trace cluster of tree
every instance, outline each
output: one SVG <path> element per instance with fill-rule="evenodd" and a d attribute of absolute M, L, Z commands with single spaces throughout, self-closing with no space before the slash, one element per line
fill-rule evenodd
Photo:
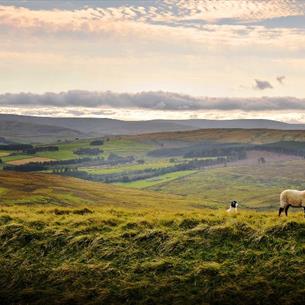
<path fill-rule="evenodd" d="M 32 162 L 30 163 L 18 165 L 14 165 L 8 164 L 4 165 L 3 170 L 12 171 L 30 172 L 31 171 L 40 171 L 47 170 L 48 168 L 47 166 L 42 163 L 34 162 Z"/>
<path fill-rule="evenodd" d="M 59 151 L 59 147 L 57 146 L 37 146 L 35 147 L 30 148 L 26 149 L 23 149 L 22 152 L 28 154 L 36 154 L 38 152 L 42 152 L 49 151 L 53 152 L 55 151 Z"/>
<path fill-rule="evenodd" d="M 90 145 L 93 146 L 99 146 L 104 144 L 104 141 L 102 140 L 94 140 L 90 142 Z"/>
<path fill-rule="evenodd" d="M 205 142 L 197 144 L 193 145 L 174 148 L 168 148 L 155 150 L 148 153 L 148 155 L 155 157 L 171 157 L 182 156 L 185 158 L 212 157 L 226 156 L 228 157 L 232 156 L 234 158 L 240 154 L 242 159 L 246 151 L 253 146 L 247 144 L 231 143 L 223 143 Z"/>
<path fill-rule="evenodd" d="M 267 151 L 277 153 L 300 156 L 305 158 L 305 142 L 289 141 L 281 141 L 279 142 L 271 143 L 259 145 L 255 146 L 254 149 Z"/>
<path fill-rule="evenodd" d="M 71 165 L 81 164 L 92 161 L 93 159 L 92 159 L 88 157 L 84 158 L 74 159 L 61 160 L 57 160 L 41 162 L 30 162 L 26 164 L 18 165 L 6 164 L 3 168 L 3 170 L 18 171 L 22 171 L 26 172 L 33 171 L 39 171 L 51 169 L 55 166 L 56 167 L 63 167 Z"/>
<path fill-rule="evenodd" d="M 132 156 L 128 156 L 126 157 L 120 156 L 114 153 L 110 153 L 107 160 L 110 161 L 121 163 L 125 163 L 132 162 L 136 159 Z"/>
<path fill-rule="evenodd" d="M 72 153 L 79 155 L 98 155 L 104 152 L 102 151 L 104 150 L 102 150 L 98 148 L 80 148 L 76 150 Z"/>
<path fill-rule="evenodd" d="M 120 164 L 130 163 L 135 160 L 133 156 L 121 157 L 119 156 L 115 159 L 110 159 L 104 160 L 104 158 L 100 157 L 93 158 L 87 157 L 75 159 L 61 160 L 48 161 L 42 162 L 31 162 L 26 164 L 18 165 L 6 164 L 3 168 L 4 170 L 15 171 L 22 171 L 26 172 L 33 171 L 52 170 L 56 170 L 60 173 L 61 172 L 68 172 L 75 169 L 77 165 L 88 166 L 98 165 L 113 166 Z"/>
<path fill-rule="evenodd" d="M 0 146 L 0 150 L 11 151 L 23 151 L 29 149 L 33 149 L 33 145 L 29 144 L 3 144 L 1 145 Z"/>

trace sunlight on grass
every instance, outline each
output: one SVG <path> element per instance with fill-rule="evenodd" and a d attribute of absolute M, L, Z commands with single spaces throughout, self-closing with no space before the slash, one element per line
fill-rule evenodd
<path fill-rule="evenodd" d="M 147 179 L 136 181 L 124 183 L 118 183 L 118 185 L 121 185 L 133 188 L 145 188 L 157 185 L 168 182 L 174 180 L 196 173 L 196 171 L 192 170 L 188 170 L 184 171 L 177 171 L 175 172 L 162 175 Z"/>

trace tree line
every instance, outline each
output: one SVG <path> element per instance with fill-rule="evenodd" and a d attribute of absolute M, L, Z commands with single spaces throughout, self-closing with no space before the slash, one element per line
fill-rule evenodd
<path fill-rule="evenodd" d="M 174 172 L 199 169 L 235 161 L 240 160 L 246 158 L 246 153 L 242 153 L 234 156 L 213 158 L 205 159 L 195 159 L 188 162 L 162 168 L 148 168 L 141 170 L 123 172 L 107 174 L 91 174 L 85 171 L 74 170 L 66 171 L 62 172 L 61 174 L 75 177 L 83 179 L 101 182 L 108 183 L 129 182 L 151 178 L 162 175 Z"/>
<path fill-rule="evenodd" d="M 94 158 L 86 157 L 76 159 L 58 160 L 39 162 L 31 162 L 24 164 L 19 165 L 7 164 L 3 165 L 3 170 L 28 172 L 33 171 L 56 170 L 59 172 L 66 172 L 76 168 L 79 165 L 85 166 L 96 165 L 101 165 L 114 166 L 118 164 L 132 163 L 135 160 L 133 156 L 122 157 L 115 155 L 110 155 L 106 161 L 103 157 L 98 157 Z"/>

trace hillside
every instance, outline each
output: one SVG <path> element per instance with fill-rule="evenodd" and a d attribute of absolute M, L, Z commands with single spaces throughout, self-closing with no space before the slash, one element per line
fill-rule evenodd
<path fill-rule="evenodd" d="M 39 128 L 33 129 L 30 125 L 45 125 L 52 126 L 58 130 L 49 130 L 54 137 L 57 132 L 65 133 L 69 131 L 73 133 L 78 132 L 89 137 L 105 135 L 117 135 L 140 134 L 156 132 L 181 131 L 200 129 L 219 129 L 228 128 L 259 129 L 298 130 L 305 130 L 305 125 L 299 124 L 289 124 L 282 122 L 267 120 L 253 120 L 249 119 L 241 120 L 205 120 L 201 119 L 179 120 L 161 120 L 139 121 L 125 121 L 103 118 L 68 118 L 44 117 L 24 116 L 4 114 L 0 114 L 0 124 L 8 121 L 16 123 L 16 127 L 12 125 L 10 129 L 12 133 L 6 133 L 6 138 L 14 137 L 15 133 L 19 136 L 22 130 L 27 138 L 31 133 L 34 139 L 39 136 Z M 19 128 L 17 124 L 22 124 L 23 128 Z M 62 132 L 57 128 L 63 128 Z M 0 136 L 4 136 L 0 132 Z"/>
<path fill-rule="evenodd" d="M 136 208 L 155 208 L 163 210 L 184 210 L 203 207 L 204 203 L 197 201 L 189 202 L 180 196 L 165 195 L 150 191 L 144 191 L 106 184 L 92 182 L 73 178 L 41 173 L 28 173 L 0 171 L 0 204 L 4 205 L 23 204 L 32 206 L 39 204 L 55 206 L 76 207 L 90 206 L 109 207 Z"/>
<path fill-rule="evenodd" d="M 36 142 L 49 143 L 56 140 L 61 139 L 73 139 L 77 137 L 82 137 L 83 135 L 81 132 L 64 127 L 60 127 L 42 124 L 38 124 L 33 122 L 23 122 L 4 120 L 0 120 L 0 137 L 3 138 L 18 142 Z"/>
<path fill-rule="evenodd" d="M 111 305 L 124 304 L 128 305 L 167 304 L 187 304 L 191 305 L 206 304 L 214 305 L 225 304 L 304 304 L 304 241 L 305 221 L 301 215 L 278 219 L 275 215 L 251 212 L 228 216 L 223 212 L 205 210 L 199 213 L 161 213 L 157 211 L 104 209 L 96 207 L 88 209 L 47 208 L 43 206 L 26 207 L 22 206 L 2 207 L 0 213 L 0 299 L 2 305 L 41 305 L 86 304 L 90 305 L 107 304 Z"/>
<path fill-rule="evenodd" d="M 169 194 L 183 195 L 190 200 L 201 200 L 210 202 L 211 205 L 217 204 L 218 207 L 226 208 L 229 200 L 235 200 L 239 201 L 241 209 L 251 209 L 276 211 L 279 205 L 279 195 L 285 189 L 304 189 L 304 181 L 305 161 L 300 159 L 287 161 L 282 160 L 274 161 L 276 157 L 270 156 L 270 158 L 266 157 L 266 164 L 262 165 L 258 165 L 257 161 L 250 164 L 242 162 L 225 167 L 213 168 L 206 170 L 197 171 L 196 173 L 178 179 L 154 186 L 148 187 L 148 189 Z M 291 212 L 302 214 L 304 210 L 298 209 L 292 209 Z"/>
<path fill-rule="evenodd" d="M 264 129 L 202 129 L 198 130 L 185 131 L 173 132 L 151 133 L 150 134 L 125 136 L 124 138 L 142 141 L 157 141 L 161 143 L 171 141 L 188 142 L 209 141 L 213 141 L 225 143 L 243 143 L 256 144 L 269 143 L 283 141 L 305 141 L 305 131 L 301 130 L 286 130 Z"/>

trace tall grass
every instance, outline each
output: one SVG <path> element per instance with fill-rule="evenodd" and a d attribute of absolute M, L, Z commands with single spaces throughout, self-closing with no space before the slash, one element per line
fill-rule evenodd
<path fill-rule="evenodd" d="M 304 284 L 305 280 L 304 266 L 305 260 L 305 222 L 301 214 L 294 214 L 288 218 L 279 218 L 272 213 L 243 212 L 237 215 L 229 215 L 220 211 L 204 210 L 200 212 L 159 212 L 155 210 L 131 210 L 103 208 L 59 208 L 39 206 L 26 207 L 20 206 L 11 206 L 0 209 L 0 304 L 7 304 L 185 304 L 302 304 L 305 296 Z"/>

